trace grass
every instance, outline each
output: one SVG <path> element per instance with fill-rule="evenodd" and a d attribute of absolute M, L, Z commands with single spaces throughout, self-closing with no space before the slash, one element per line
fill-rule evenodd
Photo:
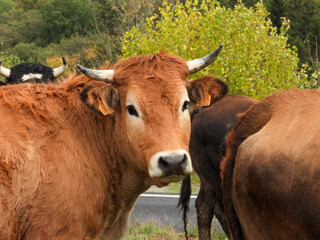
<path fill-rule="evenodd" d="M 161 226 L 161 224 L 150 221 L 142 223 L 143 222 L 135 221 L 130 224 L 129 229 L 126 235 L 122 240 L 181 240 L 185 239 L 184 233 L 180 233 L 176 232 L 172 226 Z M 198 239 L 197 229 L 196 226 L 188 227 L 189 240 L 193 240 Z M 228 240 L 224 233 L 212 233 L 212 240 Z"/>
<path fill-rule="evenodd" d="M 181 240 L 185 239 L 184 233 L 178 232 L 172 226 L 162 225 L 154 221 L 141 222 L 137 220 L 130 224 L 128 231 L 123 240 Z M 171 193 L 179 193 L 180 191 L 182 181 L 171 183 L 167 188 L 161 188 L 155 191 Z M 191 175 L 191 180 L 192 194 L 198 194 L 200 187 L 200 178 L 194 171 Z M 197 226 L 188 226 L 188 236 L 189 240 L 194 240 L 198 238 Z M 226 234 L 222 233 L 213 232 L 211 240 L 227 240 Z"/>
<path fill-rule="evenodd" d="M 200 179 L 198 175 L 194 172 L 191 175 L 191 180 L 192 194 L 197 194 L 199 192 L 200 186 Z M 180 182 L 174 182 L 169 184 L 168 188 L 163 192 L 174 193 L 180 193 L 180 190 L 182 181 L 178 181 Z"/>

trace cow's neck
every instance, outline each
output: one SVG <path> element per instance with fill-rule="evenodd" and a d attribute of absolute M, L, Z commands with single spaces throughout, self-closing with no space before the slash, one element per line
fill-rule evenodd
<path fill-rule="evenodd" d="M 133 163 L 123 158 L 120 154 L 120 146 L 118 146 L 115 140 L 114 123 L 114 119 L 108 116 L 104 117 L 98 115 L 90 111 L 90 110 L 83 112 L 76 110 L 74 114 L 84 114 L 81 116 L 73 118 L 76 119 L 77 123 L 72 123 L 76 128 L 79 138 L 82 138 L 83 149 L 87 148 L 93 152 L 88 152 L 88 156 L 95 154 L 96 156 L 92 159 L 95 163 L 96 171 L 101 173 L 101 181 L 103 181 L 105 200 L 104 212 L 103 217 L 106 229 L 109 229 L 121 219 L 123 215 L 129 214 L 133 206 L 139 195 L 150 187 L 151 183 L 148 179 L 147 174 L 138 169 Z"/>

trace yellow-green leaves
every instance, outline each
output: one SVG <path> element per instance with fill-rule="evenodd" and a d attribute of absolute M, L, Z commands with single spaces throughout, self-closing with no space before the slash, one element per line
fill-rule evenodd
<path fill-rule="evenodd" d="M 271 21 L 267 19 L 268 13 L 260 2 L 253 8 L 247 8 L 240 2 L 233 10 L 221 7 L 217 0 L 210 0 L 196 1 L 188 0 L 183 4 L 178 2 L 174 5 L 165 2 L 159 10 L 159 14 L 147 19 L 144 28 L 135 28 L 123 36 L 122 45 L 123 58 L 135 55 L 147 54 L 163 50 L 180 56 L 188 60 L 202 57 L 214 50 L 219 44 L 223 43 L 223 49 L 215 63 L 191 77 L 195 78 L 201 75 L 210 74 L 218 75 L 228 83 L 231 93 L 245 95 L 259 99 L 276 91 L 284 90 L 296 87 L 309 87 L 310 83 L 306 81 L 305 75 L 298 71 L 298 58 L 295 51 L 287 47 L 287 39 L 286 32 L 289 23 L 286 21 L 280 35 L 272 25 Z"/>

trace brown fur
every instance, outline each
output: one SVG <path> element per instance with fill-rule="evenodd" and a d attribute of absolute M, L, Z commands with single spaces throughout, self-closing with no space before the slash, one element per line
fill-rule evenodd
<path fill-rule="evenodd" d="M 124 60 L 115 65 L 115 84 L 98 83 L 83 76 L 71 76 L 64 82 L 57 84 L 29 84 L 0 87 L 0 96 L 0 233 L 1 239 L 69 239 L 119 239 L 124 233 L 130 214 L 138 195 L 154 184 L 161 186 L 165 185 L 160 179 L 152 179 L 148 174 L 148 160 L 155 152 L 176 149 L 188 149 L 190 133 L 190 118 L 182 120 L 178 112 L 182 92 L 186 87 L 187 68 L 184 60 L 167 54 L 158 54 Z M 143 126 L 137 127 L 133 121 L 128 120 L 126 108 L 126 98 L 128 91 L 134 94 L 144 115 Z M 103 117 L 95 101 L 97 96 L 114 109 L 114 113 Z"/>
<path fill-rule="evenodd" d="M 320 146 L 319 137 L 320 133 L 319 128 L 320 115 L 318 109 L 320 102 L 320 92 L 313 90 L 294 90 L 286 92 L 278 93 L 266 98 L 259 103 L 254 105 L 243 115 L 235 128 L 228 137 L 227 144 L 227 153 L 221 165 L 224 203 L 229 226 L 233 239 L 263 240 L 272 239 L 320 239 L 319 207 L 320 199 L 319 191 L 315 191 L 319 185 L 320 167 L 318 159 Z"/>
<path fill-rule="evenodd" d="M 227 135 L 231 131 L 238 121 L 237 114 L 245 111 L 253 104 L 258 102 L 251 98 L 244 96 L 230 95 L 224 97 L 219 101 L 195 115 L 192 121 L 192 127 L 190 143 L 190 152 L 194 169 L 200 178 L 201 184 L 200 189 L 195 204 L 196 204 L 198 225 L 199 240 L 211 239 L 211 232 L 210 232 L 214 215 L 219 221 L 221 226 L 228 238 L 230 236 L 222 201 L 222 193 L 220 171 L 220 164 L 225 154 L 225 147 Z"/>

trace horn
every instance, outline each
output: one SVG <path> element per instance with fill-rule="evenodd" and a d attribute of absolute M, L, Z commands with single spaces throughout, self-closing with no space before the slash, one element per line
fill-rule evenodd
<path fill-rule="evenodd" d="M 66 70 L 68 66 L 68 65 L 64 57 L 65 56 L 62 56 L 63 64 L 59 67 L 53 69 L 53 73 L 54 77 L 58 77 L 63 74 Z"/>
<path fill-rule="evenodd" d="M 84 67 L 79 64 L 77 64 L 77 66 L 81 72 L 89 78 L 96 80 L 101 80 L 108 83 L 112 83 L 114 82 L 113 78 L 114 72 L 114 70 L 97 70 L 89 69 Z"/>
<path fill-rule="evenodd" d="M 188 61 L 187 64 L 187 65 L 189 69 L 189 74 L 195 73 L 206 67 L 214 61 L 217 57 L 221 50 L 223 45 L 221 43 L 218 48 L 213 52 L 204 57 L 197 59 Z"/>
<path fill-rule="evenodd" d="M 10 76 L 11 72 L 11 70 L 2 66 L 2 62 L 0 59 L 0 75 L 1 75 L 7 78 Z"/>

